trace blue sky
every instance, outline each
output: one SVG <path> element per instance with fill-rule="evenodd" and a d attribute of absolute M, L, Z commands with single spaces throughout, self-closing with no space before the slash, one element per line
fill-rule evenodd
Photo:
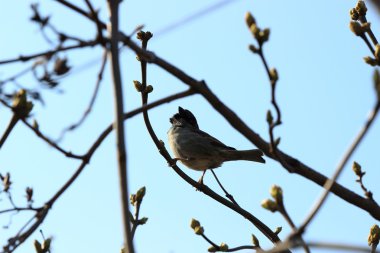
<path fill-rule="evenodd" d="M 167 33 L 152 37 L 149 48 L 196 79 L 204 79 L 212 90 L 251 127 L 264 138 L 268 140 L 266 112 L 271 107 L 269 82 L 259 58 L 248 51 L 248 46 L 253 40 L 244 22 L 244 16 L 247 11 L 252 12 L 260 27 L 270 27 L 270 41 L 263 47 L 270 66 L 277 68 L 280 77 L 277 96 L 283 115 L 283 124 L 276 129 L 276 135 L 282 137 L 280 148 L 326 176 L 331 175 L 346 149 L 364 122 L 375 101 L 372 85 L 372 68 L 363 63 L 362 57 L 369 55 L 369 51 L 361 40 L 353 35 L 348 28 L 350 10 L 357 1 L 243 1 L 235 0 L 224 7 Z M 194 189 L 175 174 L 156 150 L 139 115 L 126 122 L 130 192 L 134 192 L 142 186 L 148 187 L 140 214 L 149 217 L 147 225 L 138 228 L 135 241 L 136 252 L 207 252 L 208 244 L 193 233 L 188 224 L 193 217 L 200 220 L 208 236 L 218 243 L 225 242 L 231 246 L 250 244 L 250 236 L 253 232 L 265 247 L 272 245 L 248 221 Z M 41 228 L 46 236 L 53 236 L 53 252 L 119 252 L 122 242 L 122 234 L 115 150 L 115 137 L 112 133 L 94 155 L 90 164 L 67 192 L 56 202 Z M 239 203 L 273 229 L 279 226 L 283 226 L 282 239 L 290 231 L 285 221 L 277 214 L 270 213 L 260 207 L 261 200 L 268 198 L 270 185 L 277 184 L 283 188 L 286 208 L 297 225 L 302 221 L 321 192 L 321 188 L 300 176 L 287 173 L 279 164 L 268 158 L 265 165 L 231 161 L 216 171 L 221 181 Z M 78 166 L 78 162 L 66 158 L 45 144 L 24 126 L 19 123 L 0 152 L 0 173 L 10 172 L 13 180 L 12 191 L 16 202 L 22 204 L 25 186 L 33 186 L 35 193 L 35 206 L 44 203 L 70 176 Z M 62 129 L 79 119 L 89 102 L 96 79 L 102 53 L 100 47 L 62 54 L 68 57 L 74 72 L 59 85 L 60 92 L 43 89 L 46 106 L 37 103 L 33 111 L 42 131 L 52 138 L 57 138 Z M 311 240 L 351 243 L 365 246 L 369 229 L 376 222 L 367 213 L 331 195 L 326 204 L 307 230 L 305 238 Z M 31 14 L 29 1 L 9 1 L 0 8 L 1 59 L 47 50 L 49 46 L 42 37 L 37 26 L 28 22 Z M 123 1 L 120 11 L 122 30 L 129 34 L 138 24 L 145 24 L 145 30 L 156 32 L 216 2 L 163 0 L 159 1 Z M 198 119 L 200 128 L 229 145 L 241 149 L 254 148 L 198 95 L 150 110 L 150 117 L 157 135 L 166 142 L 166 133 L 170 126 L 168 119 L 175 113 L 179 105 L 192 111 Z M 112 87 L 107 64 L 105 75 L 92 114 L 79 129 L 66 135 L 61 145 L 78 153 L 84 153 L 105 127 L 113 121 Z M 380 175 L 377 146 L 380 135 L 379 120 L 373 126 L 338 181 L 357 193 L 362 194 L 350 167 L 354 159 L 359 162 L 367 173 L 364 182 L 377 199 L 377 179 Z M 40 3 L 41 12 L 52 15 L 51 21 L 63 31 L 91 40 L 97 30 L 90 22 L 52 1 L 44 1 Z M 140 66 L 132 52 L 127 49 L 121 54 L 125 104 L 125 112 L 140 106 L 140 98 L 131 81 L 140 78 Z M 148 65 L 148 83 L 155 87 L 150 97 L 151 102 L 188 87 L 156 66 Z M 5 78 L 28 66 L 28 64 L 1 65 L 0 78 Z M 20 220 L 28 217 L 15 215 L 11 228 L 0 233 L 2 244 L 21 225 Z M 369 5 L 368 17 L 375 31 L 379 30 L 379 14 Z M 0 131 L 4 130 L 11 116 L 8 109 L 0 107 Z M 42 239 L 36 232 L 17 252 L 31 252 L 33 239 Z M 19 81 L 26 87 L 39 87 L 31 77 L 27 76 Z M 94 1 L 95 6 L 100 7 L 103 20 L 107 20 L 107 11 L 104 1 Z M 220 193 L 210 173 L 205 179 L 206 184 Z M 192 178 L 199 179 L 200 173 L 182 167 Z M 9 216 L 0 216 L 0 225 L 7 225 Z M 2 196 L 1 207 L 7 202 Z M 83 68 L 94 60 L 95 64 Z"/>

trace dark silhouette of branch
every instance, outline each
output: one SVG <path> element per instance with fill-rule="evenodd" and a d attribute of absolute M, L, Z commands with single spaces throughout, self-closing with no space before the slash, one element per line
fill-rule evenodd
<path fill-rule="evenodd" d="M 239 206 L 237 202 L 235 200 L 233 196 L 234 195 L 232 195 L 228 192 L 227 191 L 221 183 L 216 175 L 216 174 L 213 169 L 210 169 L 210 170 L 212 173 L 218 184 L 222 190 L 225 194 L 226 197 L 232 201 L 235 205 Z"/>
<path fill-rule="evenodd" d="M 371 0 L 370 2 L 374 5 L 379 13 L 380 15 L 380 2 L 376 0 Z"/>
<path fill-rule="evenodd" d="M 34 65 L 30 66 L 29 66 L 21 71 L 9 77 L 2 80 L 0 80 L 0 87 L 9 82 L 15 81 L 15 80 L 24 75 L 28 73 L 33 70 L 34 66 Z"/>
<path fill-rule="evenodd" d="M 360 252 L 366 253 L 370 252 L 368 246 L 361 246 L 346 244 L 340 243 L 318 242 L 314 242 L 310 241 L 312 242 L 306 242 L 309 248 L 320 249 L 335 250 L 351 252 L 356 252 L 354 253 Z M 261 253 L 278 253 L 282 251 L 283 249 L 292 248 L 298 248 L 302 246 L 300 242 L 289 243 L 288 241 L 285 241 L 275 246 L 276 247 L 270 250 L 265 251 L 261 251 Z M 379 253 L 380 251 L 376 251 L 374 252 Z"/>
<path fill-rule="evenodd" d="M 75 123 L 64 129 L 63 130 L 59 138 L 58 137 L 58 142 L 63 139 L 66 132 L 75 130 L 77 128 L 85 121 L 87 117 L 90 113 L 92 109 L 96 99 L 103 76 L 104 71 L 107 60 L 107 52 L 105 49 L 103 56 L 102 64 L 98 73 L 97 79 L 93 93 L 89 104 L 83 114 L 81 118 Z"/>
<path fill-rule="evenodd" d="M 324 203 L 334 184 L 343 170 L 346 164 L 368 131 L 379 111 L 380 107 L 380 101 L 378 101 L 371 112 L 369 117 L 363 127 L 359 132 L 357 136 L 351 145 L 348 149 L 346 153 L 337 167 L 333 175 L 324 185 L 325 190 L 321 196 L 316 203 L 314 207 L 308 216 L 304 221 L 297 231 L 302 234 L 308 225 L 312 220 L 320 209 L 323 204 Z"/>
<path fill-rule="evenodd" d="M 212 250 L 209 249 L 209 252 L 233 252 L 241 250 L 248 249 L 256 250 L 259 248 L 256 246 L 248 245 L 240 246 L 232 248 L 227 247 L 224 249 L 221 248 L 223 247 L 218 245 L 210 239 L 203 233 L 201 234 L 200 234 L 203 239 L 207 241 L 211 246 L 212 244 Z"/>
<path fill-rule="evenodd" d="M 90 16 L 95 22 L 97 30 L 97 38 L 102 45 L 105 45 L 105 40 L 103 34 L 102 25 L 99 19 L 97 11 L 96 12 L 90 0 L 85 0 L 86 4 L 90 11 L 91 16 Z"/>
<path fill-rule="evenodd" d="M 58 52 L 68 51 L 70 50 L 83 48 L 88 47 L 92 47 L 100 43 L 96 40 L 92 40 L 84 43 L 77 43 L 79 44 L 63 47 L 59 47 L 53 50 L 50 50 L 25 56 L 21 55 L 19 57 L 11 59 L 3 60 L 0 61 L 0 65 L 2 64 L 6 64 L 18 62 L 24 62 L 40 57 L 45 56 L 47 57 L 53 55 Z"/>
<path fill-rule="evenodd" d="M 375 199 L 373 197 L 373 193 L 369 190 L 365 186 L 363 182 L 363 178 L 366 173 L 367 172 L 363 171 L 362 172 L 361 165 L 354 161 L 353 165 L 352 167 L 353 171 L 357 177 L 357 179 L 355 180 L 360 186 L 365 196 L 369 199 L 376 203 Z"/>
<path fill-rule="evenodd" d="M 108 4 L 110 16 L 110 26 L 109 30 L 110 44 L 109 54 L 114 92 L 115 116 L 115 125 L 116 137 L 117 155 L 119 178 L 119 183 L 121 199 L 123 232 L 124 238 L 124 248 L 126 253 L 134 253 L 134 249 L 133 245 L 129 215 L 129 200 L 127 176 L 127 156 L 126 152 L 124 128 L 123 111 L 124 106 L 123 97 L 121 75 L 120 71 L 118 38 L 119 30 L 119 0 L 109 0 Z"/>
<path fill-rule="evenodd" d="M 42 133 L 38 128 L 34 127 L 28 122 L 26 120 L 22 120 L 25 125 L 34 132 L 37 136 L 43 140 L 55 149 L 66 156 L 66 157 L 78 159 L 82 159 L 85 157 L 82 155 L 73 154 L 72 152 L 68 151 L 65 150 L 58 145 L 58 144 L 51 140 Z"/>

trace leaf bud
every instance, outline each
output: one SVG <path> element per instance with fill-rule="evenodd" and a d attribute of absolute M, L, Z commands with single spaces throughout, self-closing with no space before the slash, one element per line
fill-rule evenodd
<path fill-rule="evenodd" d="M 142 90 L 142 85 L 139 81 L 135 80 L 133 82 L 135 87 L 138 92 L 141 92 Z"/>
<path fill-rule="evenodd" d="M 190 225 L 192 229 L 194 229 L 199 226 L 200 226 L 200 222 L 197 220 L 193 218 L 191 221 Z"/>
<path fill-rule="evenodd" d="M 247 25 L 249 28 L 253 25 L 256 24 L 255 18 L 253 16 L 250 12 L 247 12 L 245 15 L 245 21 Z"/>
<path fill-rule="evenodd" d="M 262 201 L 261 206 L 265 209 L 270 210 L 268 211 L 274 212 L 278 211 L 278 207 L 277 203 L 272 200 L 268 199 L 266 199 Z"/>

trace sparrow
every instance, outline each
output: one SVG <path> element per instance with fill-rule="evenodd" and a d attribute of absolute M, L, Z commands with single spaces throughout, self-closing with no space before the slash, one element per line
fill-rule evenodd
<path fill-rule="evenodd" d="M 172 125 L 168 132 L 168 138 L 170 147 L 175 156 L 174 160 L 179 161 L 189 168 L 198 171 L 204 171 L 198 182 L 203 184 L 203 178 L 207 170 L 220 167 L 224 162 L 242 160 L 264 163 L 266 161 L 262 158 L 263 153 L 260 149 L 242 150 L 237 150 L 224 144 L 216 138 L 201 130 L 194 115 L 188 110 L 179 107 L 178 112 L 170 118 L 170 122 Z"/>

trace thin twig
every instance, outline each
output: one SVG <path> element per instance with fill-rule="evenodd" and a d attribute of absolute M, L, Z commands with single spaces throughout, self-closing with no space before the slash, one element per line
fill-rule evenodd
<path fill-rule="evenodd" d="M 277 79 L 278 77 L 274 78 L 271 73 L 270 69 L 263 51 L 263 44 L 259 42 L 259 49 L 257 53 L 259 56 L 263 64 L 268 77 L 270 81 L 271 89 L 271 102 L 276 112 L 276 119 L 274 122 L 270 122 L 269 125 L 269 131 L 270 145 L 269 152 L 273 153 L 273 156 L 279 161 L 282 166 L 286 168 L 286 167 L 291 168 L 291 166 L 287 165 L 286 162 L 280 154 L 279 154 L 277 145 L 278 145 L 275 140 L 274 133 L 274 129 L 278 126 L 282 124 L 282 116 L 281 111 L 276 99 L 276 95 Z"/>
<path fill-rule="evenodd" d="M 139 216 L 141 204 L 141 201 L 137 201 L 135 209 L 134 221 L 132 222 L 132 226 L 131 231 L 132 239 L 133 239 L 137 228 L 139 225 Z"/>
<path fill-rule="evenodd" d="M 364 32 L 361 36 L 360 34 L 360 36 L 363 40 L 373 55 L 375 54 L 375 50 L 372 46 L 370 42 Z"/>
<path fill-rule="evenodd" d="M 311 248 L 320 249 L 337 250 L 351 252 L 359 252 L 368 253 L 369 249 L 366 245 L 365 247 L 361 246 L 346 244 L 339 243 L 319 242 L 306 242 L 307 245 Z M 261 251 L 261 253 L 278 253 L 288 248 L 297 248 L 301 246 L 301 242 L 295 242 L 291 244 L 287 241 L 277 244 L 273 249 L 265 251 Z M 380 251 L 376 251 L 374 252 L 380 253 Z"/>
<path fill-rule="evenodd" d="M 228 248 L 227 250 L 223 250 L 223 252 L 233 252 L 246 249 L 250 249 L 254 250 L 259 248 L 257 246 L 247 245 L 242 245 L 244 246 L 240 246 L 232 248 Z M 214 247 L 216 251 L 222 251 L 220 247 L 221 246 L 219 246 L 211 240 L 203 233 L 201 235 L 208 243 Z"/>
<path fill-rule="evenodd" d="M 90 11 L 92 20 L 95 22 L 97 30 L 97 37 L 102 45 L 104 45 L 105 41 L 104 37 L 103 36 L 102 29 L 102 25 L 99 19 L 98 14 L 95 10 L 90 0 L 85 0 L 86 3 Z"/>
<path fill-rule="evenodd" d="M 248 249 L 257 250 L 258 248 L 257 246 L 245 245 L 244 246 L 240 246 L 232 248 L 230 248 L 225 252 L 233 252 L 241 250 Z"/>
<path fill-rule="evenodd" d="M 65 0 L 54 0 L 57 2 L 82 15 L 86 17 L 91 20 L 92 20 L 92 18 L 90 14 L 89 14 L 85 11 L 71 3 Z M 104 23 L 102 26 L 103 29 L 106 29 L 106 25 Z"/>
<path fill-rule="evenodd" d="M 341 161 L 337 167 L 333 175 L 324 185 L 325 190 L 317 201 L 313 208 L 300 227 L 297 232 L 302 234 L 308 225 L 310 223 L 322 206 L 331 190 L 334 183 L 338 178 L 346 164 L 368 131 L 379 111 L 380 107 L 380 101 L 378 101 L 371 112 L 367 120 L 362 129 L 361 129 L 351 145 L 346 152 Z"/>
<path fill-rule="evenodd" d="M 8 209 L 0 210 L 0 214 L 11 212 L 29 211 L 39 211 L 39 208 L 23 207 L 16 207 Z"/>
<path fill-rule="evenodd" d="M 360 171 L 360 174 L 356 176 L 359 178 L 355 181 L 360 184 L 360 186 L 363 191 L 365 196 L 369 199 L 376 203 L 377 205 L 377 203 L 373 197 L 373 193 L 367 189 L 364 185 L 363 180 L 363 178 L 366 173 Z"/>
<path fill-rule="evenodd" d="M 98 94 L 99 89 L 101 81 L 102 81 L 104 71 L 107 60 L 107 52 L 105 49 L 102 59 L 102 63 L 99 71 L 97 76 L 97 80 L 95 86 L 90 102 L 83 114 L 81 118 L 75 123 L 64 129 L 63 130 L 60 135 L 57 142 L 58 142 L 63 139 L 66 132 L 75 130 L 77 128 L 85 121 L 87 117 L 90 113 L 92 109 Z"/>
<path fill-rule="evenodd" d="M 33 64 L 32 66 L 28 66 L 28 67 L 15 74 L 14 75 L 9 77 L 2 80 L 0 80 L 0 86 L 1 86 L 7 83 L 8 82 L 12 82 L 22 76 L 26 74 L 32 70 L 35 66 Z"/>
<path fill-rule="evenodd" d="M 122 84 L 120 71 L 118 39 L 119 29 L 119 16 L 118 12 L 119 8 L 119 0 L 110 0 L 108 3 L 110 15 L 109 38 L 110 36 L 110 48 L 109 53 L 114 90 L 115 116 L 115 127 L 116 135 L 117 155 L 120 193 L 121 197 L 122 215 L 122 222 L 124 241 L 124 248 L 126 253 L 134 253 L 134 250 L 131 232 L 131 228 L 129 216 L 129 200 L 127 176 L 127 160 L 124 129 L 123 112 L 124 105 L 123 100 Z"/>
<path fill-rule="evenodd" d="M 33 54 L 32 55 L 24 56 L 20 55 L 19 57 L 0 61 L 0 65 L 2 64 L 6 64 L 18 62 L 25 62 L 39 57 L 46 56 L 50 56 L 58 52 L 67 51 L 80 48 L 91 47 L 97 45 L 99 42 L 96 40 L 92 40 L 84 43 L 80 43 L 75 45 L 64 47 L 59 47 L 55 49 Z"/>
<path fill-rule="evenodd" d="M 5 131 L 0 140 L 0 150 L 7 139 L 9 135 L 20 119 L 15 113 L 14 114 L 11 119 Z M 1 101 L 4 105 L 4 101 L 2 100 Z"/>
<path fill-rule="evenodd" d="M 217 249 L 219 249 L 219 246 L 208 238 L 203 232 L 201 235 L 209 244 L 210 244 Z"/>
<path fill-rule="evenodd" d="M 231 203 L 232 201 L 235 205 L 239 206 L 237 202 L 235 200 L 233 196 L 234 195 L 229 194 L 223 186 L 216 175 L 213 169 L 210 169 L 212 173 L 218 184 L 221 188 L 225 194 L 226 197 L 231 200 Z"/>
<path fill-rule="evenodd" d="M 69 35 L 66 34 L 61 32 L 50 23 L 46 23 L 48 24 L 44 27 L 46 27 L 50 28 L 53 32 L 54 33 L 60 38 L 58 39 L 63 38 L 67 39 L 80 43 L 86 43 L 85 41 L 77 37 L 76 37 Z M 47 37 L 46 35 L 46 38 L 50 41 Z M 43 29 L 42 32 L 44 31 Z"/>
<path fill-rule="evenodd" d="M 297 231 L 297 227 L 295 225 L 293 221 L 289 215 L 283 203 L 280 204 L 280 209 L 279 211 L 288 223 L 294 232 Z M 301 237 L 300 235 L 299 240 L 303 248 L 306 253 L 310 253 L 310 250 L 308 246 L 305 242 L 302 236 Z"/>
<path fill-rule="evenodd" d="M 374 46 L 375 46 L 379 43 L 378 42 L 375 36 L 370 27 L 365 31 L 368 33 L 368 34 Z M 360 23 L 364 24 L 363 25 L 368 23 L 366 16 L 360 15 L 359 18 Z"/>
<path fill-rule="evenodd" d="M 73 154 L 72 152 L 68 151 L 65 150 L 58 145 L 58 144 L 51 140 L 42 133 L 38 128 L 34 127 L 29 123 L 25 120 L 22 120 L 25 125 L 34 132 L 37 136 L 43 140 L 55 149 L 66 156 L 67 157 L 77 159 L 83 160 L 82 159 L 85 157 L 82 155 Z"/>

